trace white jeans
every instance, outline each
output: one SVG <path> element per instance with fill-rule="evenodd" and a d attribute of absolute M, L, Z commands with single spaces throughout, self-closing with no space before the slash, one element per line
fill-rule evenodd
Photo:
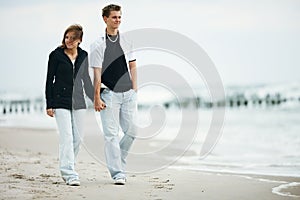
<path fill-rule="evenodd" d="M 79 179 L 78 174 L 75 170 L 74 165 L 75 167 L 75 160 L 77 155 L 79 151 L 80 144 L 82 140 L 83 134 L 83 121 L 86 110 L 84 109 L 77 110 L 59 109 L 55 109 L 55 116 L 57 125 L 59 132 L 59 151 L 60 171 L 63 179 L 68 183 L 73 180 Z"/>
<path fill-rule="evenodd" d="M 107 107 L 104 110 L 100 111 L 103 128 L 105 143 L 105 154 L 106 158 L 107 166 L 113 179 L 126 178 L 125 173 L 126 158 L 129 150 L 135 138 L 137 130 L 134 120 L 136 113 L 137 108 L 136 93 L 133 89 L 126 92 L 117 93 L 107 89 L 102 92 L 101 97 L 104 101 Z M 119 138 L 119 126 L 124 134 L 121 140 Z"/>

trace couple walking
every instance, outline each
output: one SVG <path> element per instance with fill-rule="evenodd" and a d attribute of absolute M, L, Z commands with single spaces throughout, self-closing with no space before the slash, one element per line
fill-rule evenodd
<path fill-rule="evenodd" d="M 132 44 L 118 31 L 121 21 L 121 7 L 117 5 L 112 4 L 105 6 L 102 10 L 102 16 L 106 25 L 105 34 L 93 43 L 91 47 L 90 55 L 78 46 L 82 41 L 83 31 L 81 25 L 72 25 L 66 29 L 63 37 L 62 44 L 49 54 L 47 77 L 46 82 L 46 94 L 47 114 L 52 117 L 55 117 L 59 133 L 59 155 L 60 171 L 63 179 L 69 186 L 80 186 L 80 180 L 78 174 L 75 170 L 75 161 L 83 137 L 82 128 L 86 106 L 84 98 L 84 91 L 89 98 L 93 101 L 95 110 L 100 112 L 104 135 L 105 145 L 105 155 L 108 169 L 115 184 L 124 185 L 126 181 L 125 167 L 127 154 L 134 140 L 136 133 L 136 129 L 133 120 L 136 109 L 137 76 L 136 71 L 136 61 L 132 51 Z M 92 67 L 94 71 L 94 84 L 93 86 L 88 71 L 88 67 Z M 120 140 L 118 136 L 119 130 L 119 126 L 124 134 Z"/>

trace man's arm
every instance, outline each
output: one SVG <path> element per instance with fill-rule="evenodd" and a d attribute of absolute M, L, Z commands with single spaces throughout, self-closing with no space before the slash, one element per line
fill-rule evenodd
<path fill-rule="evenodd" d="M 94 68 L 94 107 L 96 111 L 100 111 L 104 109 L 105 109 L 106 105 L 105 104 L 101 99 L 100 97 L 101 81 L 101 68 Z"/>
<path fill-rule="evenodd" d="M 133 89 L 137 92 L 138 87 L 137 86 L 137 72 L 136 65 L 136 61 L 131 61 L 133 62 L 129 62 L 129 67 L 132 81 Z"/>

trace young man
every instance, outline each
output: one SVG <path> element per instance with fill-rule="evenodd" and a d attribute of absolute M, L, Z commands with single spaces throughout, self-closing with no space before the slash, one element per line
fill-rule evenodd
<path fill-rule="evenodd" d="M 95 110 L 100 112 L 104 135 L 105 143 L 105 153 L 107 165 L 111 175 L 114 180 L 115 184 L 124 185 L 126 181 L 125 169 L 126 161 L 126 157 L 136 135 L 136 127 L 133 121 L 137 106 L 136 99 L 137 85 L 136 60 L 132 52 L 132 44 L 123 36 L 118 31 L 121 21 L 121 7 L 117 5 L 112 4 L 102 8 L 102 15 L 103 19 L 106 24 L 105 35 L 91 45 L 90 60 L 90 65 L 94 70 L 94 86 L 95 90 L 94 97 L 94 106 Z M 119 126 L 124 134 L 120 141 L 118 134 L 119 133 Z"/>

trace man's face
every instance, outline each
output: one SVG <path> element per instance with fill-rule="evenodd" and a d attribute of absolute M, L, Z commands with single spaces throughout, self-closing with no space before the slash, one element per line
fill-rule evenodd
<path fill-rule="evenodd" d="M 108 28 L 114 29 L 118 29 L 121 22 L 121 11 L 111 11 L 109 17 L 104 16 L 104 20 L 107 25 Z"/>

